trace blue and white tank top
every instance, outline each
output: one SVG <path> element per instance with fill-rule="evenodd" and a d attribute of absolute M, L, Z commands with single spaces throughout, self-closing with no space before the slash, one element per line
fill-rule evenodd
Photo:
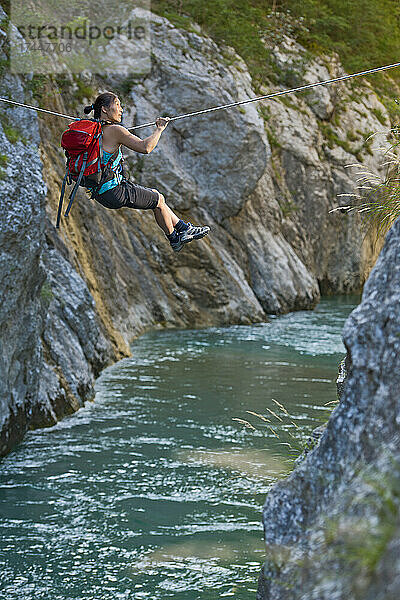
<path fill-rule="evenodd" d="M 111 167 L 115 174 L 113 178 L 107 182 L 102 185 L 99 191 L 100 194 L 113 188 L 120 184 L 122 180 L 122 167 L 121 163 L 122 155 L 121 147 L 119 147 L 117 156 L 111 164 Z M 112 152 L 108 152 L 103 149 L 102 166 L 104 166 L 108 161 L 114 153 Z"/>
<path fill-rule="evenodd" d="M 101 194 L 109 190 L 114 188 L 120 184 L 123 178 L 122 171 L 122 167 L 121 163 L 122 155 L 121 147 L 119 147 L 117 156 L 112 162 L 110 166 L 114 172 L 114 177 L 110 180 L 104 183 L 99 189 L 98 193 Z M 103 149 L 102 155 L 101 166 L 104 166 L 109 160 L 114 153 L 115 152 L 108 152 Z"/>

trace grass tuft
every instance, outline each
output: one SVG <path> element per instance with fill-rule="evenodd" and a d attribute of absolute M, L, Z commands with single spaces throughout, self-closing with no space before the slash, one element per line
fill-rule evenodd
<path fill-rule="evenodd" d="M 392 129 L 391 134 L 393 142 L 388 149 L 381 149 L 382 155 L 381 163 L 382 175 L 372 173 L 365 164 L 355 164 L 347 166 L 356 169 L 357 185 L 355 192 L 351 194 L 342 194 L 338 197 L 346 197 L 351 204 L 337 208 L 330 212 L 338 210 L 350 212 L 355 211 L 361 215 L 365 228 L 371 233 L 375 232 L 377 237 L 384 236 L 400 215 L 400 133 L 399 129 Z M 369 149 L 374 136 L 369 136 L 364 144 Z"/>
<path fill-rule="evenodd" d="M 246 412 L 262 422 L 261 426 L 272 433 L 279 441 L 279 444 L 288 447 L 289 457 L 288 463 L 294 464 L 294 461 L 299 460 L 303 457 L 316 446 L 318 442 L 318 438 L 304 432 L 300 426 L 295 422 L 295 418 L 288 412 L 284 405 L 272 398 L 271 400 L 274 404 L 274 410 L 269 407 L 265 407 L 268 417 L 262 414 L 248 410 Z M 247 420 L 235 417 L 232 420 L 253 431 L 257 431 L 259 429 Z M 270 420 L 272 416 L 276 421 Z"/>
<path fill-rule="evenodd" d="M 11 124 L 9 118 L 3 113 L 0 117 L 0 122 L 4 133 L 6 137 L 11 144 L 14 144 L 20 141 L 26 145 L 28 140 L 23 136 L 21 132 L 12 125 Z"/>

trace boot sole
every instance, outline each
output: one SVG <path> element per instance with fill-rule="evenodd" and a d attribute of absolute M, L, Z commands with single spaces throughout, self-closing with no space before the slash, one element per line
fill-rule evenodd
<path fill-rule="evenodd" d="M 181 244 L 183 245 L 179 246 L 181 247 L 175 248 L 171 246 L 174 252 L 176 252 L 176 253 L 181 251 L 183 249 L 184 245 L 184 243 Z"/>

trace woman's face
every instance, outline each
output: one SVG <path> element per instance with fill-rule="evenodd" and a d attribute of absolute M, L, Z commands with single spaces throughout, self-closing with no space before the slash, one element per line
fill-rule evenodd
<path fill-rule="evenodd" d="M 102 106 L 102 115 L 105 119 L 114 123 L 120 123 L 122 119 L 122 115 L 123 111 L 119 98 L 117 96 L 112 102 L 109 107 Z"/>

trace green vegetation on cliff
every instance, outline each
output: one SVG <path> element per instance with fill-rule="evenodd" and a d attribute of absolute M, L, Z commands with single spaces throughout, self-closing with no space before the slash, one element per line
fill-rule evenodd
<path fill-rule="evenodd" d="M 299 41 L 311 50 L 333 52 L 338 52 L 347 70 L 351 72 L 398 61 L 398 49 L 400 45 L 400 6 L 397 0 L 354 0 L 350 2 L 346 0 L 303 0 L 299 3 L 295 0 L 283 0 L 280 4 L 285 8 L 290 10 L 293 17 L 298 18 L 303 17 L 308 28 L 303 28 L 299 35 Z"/>
<path fill-rule="evenodd" d="M 400 3 L 396 0 L 307 0 L 243 0 L 204 0 L 200 3 L 196 0 L 152 0 L 152 9 L 168 18 L 180 27 L 189 26 L 191 20 L 198 23 L 218 42 L 223 42 L 234 47 L 247 63 L 255 81 L 261 82 L 264 78 L 273 76 L 273 67 L 263 39 L 279 40 L 283 33 L 295 38 L 311 52 L 316 54 L 337 52 L 349 73 L 398 61 L 398 49 L 400 45 Z M 379 75 L 375 81 L 382 88 L 388 75 Z M 400 71 L 392 71 L 390 75 L 400 82 Z"/>

